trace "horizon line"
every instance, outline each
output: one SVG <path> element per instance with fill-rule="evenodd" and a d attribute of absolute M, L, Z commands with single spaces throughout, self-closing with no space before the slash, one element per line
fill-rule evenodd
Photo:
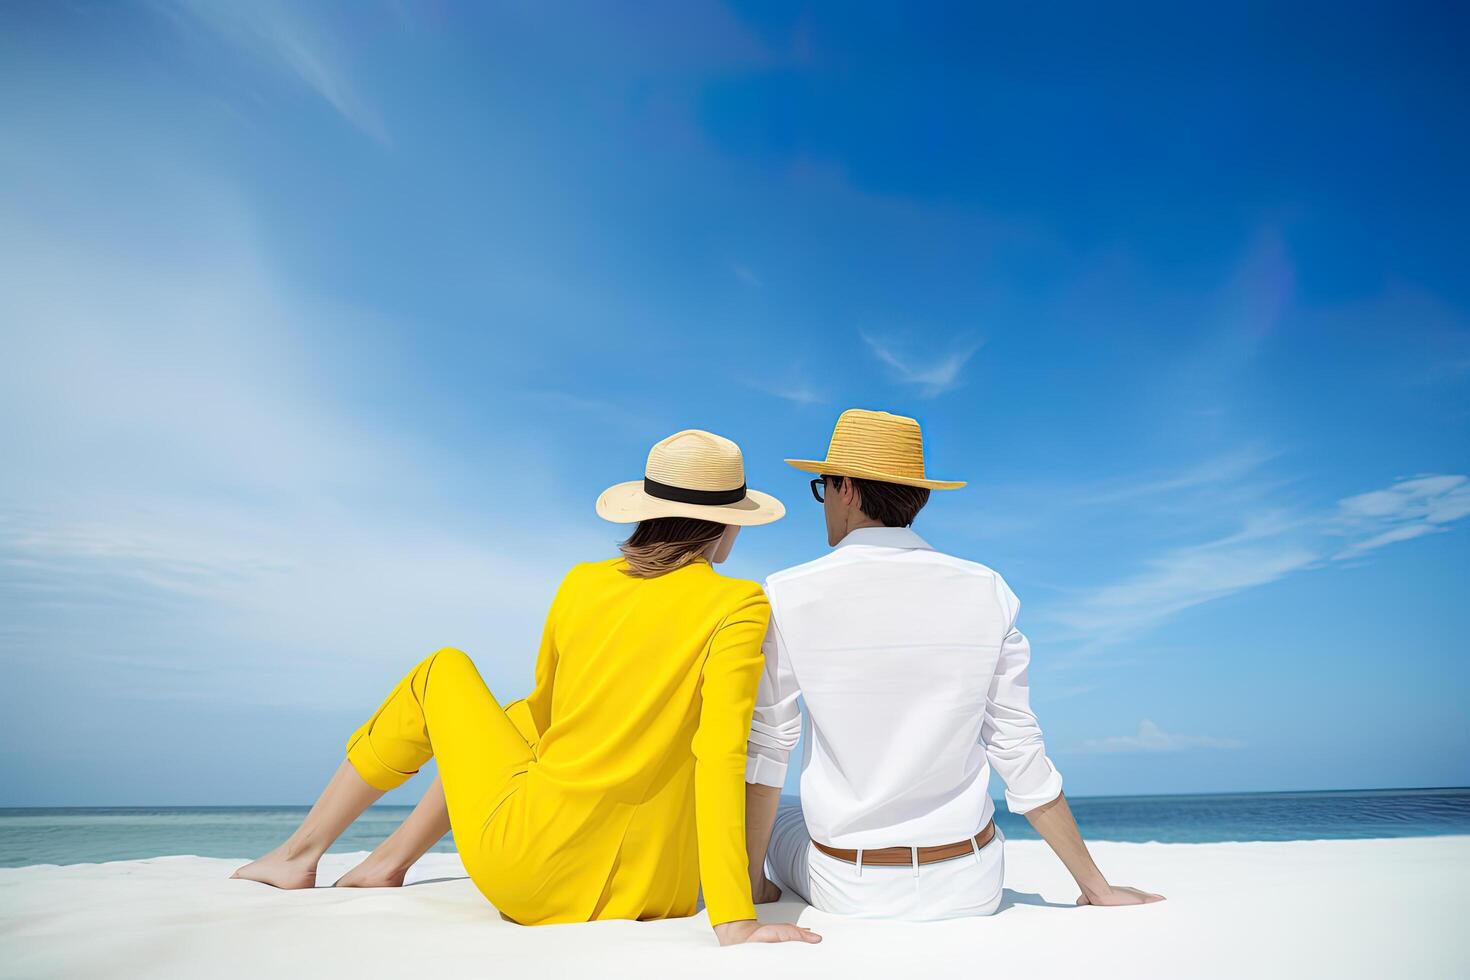
<path fill-rule="evenodd" d="M 1181 793 L 1095 794 L 1067 796 L 1067 800 L 1154 799 L 1231 796 L 1318 795 L 1352 793 L 1455 791 L 1470 792 L 1470 785 L 1444 786 L 1338 788 L 1334 789 L 1223 791 Z M 311 803 L 241 804 L 188 804 L 163 803 L 159 804 L 70 804 L 62 805 L 46 804 L 0 805 L 0 813 L 15 810 L 139 810 L 162 809 L 273 809 L 310 808 Z M 412 809 L 417 803 L 374 803 L 369 809 L 376 807 Z M 800 800 L 799 795 L 782 793 L 780 799 L 785 800 Z M 1004 804 L 1003 798 L 992 797 L 993 803 Z"/>

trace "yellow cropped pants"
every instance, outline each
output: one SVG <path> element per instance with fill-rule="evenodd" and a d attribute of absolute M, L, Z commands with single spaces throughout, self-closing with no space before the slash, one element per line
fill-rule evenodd
<path fill-rule="evenodd" d="M 499 908 L 507 890 L 491 879 L 516 842 L 508 839 L 506 822 L 494 820 L 535 757 L 531 742 L 537 737 L 527 711 L 514 711 L 509 716 L 482 680 L 468 655 L 448 647 L 423 660 L 398 684 L 372 717 L 347 740 L 347 759 L 368 784 L 385 791 L 401 785 L 431 758 L 437 758 L 452 830 L 462 860 L 477 886 Z M 518 729 L 512 714 L 526 727 Z"/>

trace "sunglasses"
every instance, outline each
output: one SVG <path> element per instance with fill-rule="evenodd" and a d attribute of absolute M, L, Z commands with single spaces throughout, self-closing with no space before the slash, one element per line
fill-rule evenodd
<path fill-rule="evenodd" d="M 823 476 L 810 480 L 811 491 L 814 498 L 818 503 L 824 503 L 824 497 L 826 485 L 826 480 Z"/>

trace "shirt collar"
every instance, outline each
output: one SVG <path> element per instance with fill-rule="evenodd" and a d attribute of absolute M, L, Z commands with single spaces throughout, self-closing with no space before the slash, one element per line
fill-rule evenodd
<path fill-rule="evenodd" d="M 934 550 L 927 542 L 909 528 L 889 527 L 861 527 L 850 531 L 836 546 L 840 548 L 855 545 L 882 547 L 898 549 L 917 549 Z"/>

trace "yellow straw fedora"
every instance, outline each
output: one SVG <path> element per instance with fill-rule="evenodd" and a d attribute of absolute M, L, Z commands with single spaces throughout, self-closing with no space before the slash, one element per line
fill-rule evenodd
<path fill-rule="evenodd" d="M 690 429 L 678 432 L 656 443 L 649 452 L 644 479 L 617 484 L 602 492 L 595 507 L 599 516 L 616 523 L 630 523 L 658 517 L 687 517 L 740 526 L 768 524 L 784 516 L 785 506 L 773 496 L 746 488 L 742 453 L 735 442 L 704 430 Z"/>
<path fill-rule="evenodd" d="M 965 481 L 945 481 L 926 478 L 920 425 L 915 419 L 879 411 L 851 409 L 842 413 L 836 424 L 825 460 L 786 459 L 787 464 L 807 472 L 857 478 L 932 489 L 956 489 L 966 486 Z"/>

